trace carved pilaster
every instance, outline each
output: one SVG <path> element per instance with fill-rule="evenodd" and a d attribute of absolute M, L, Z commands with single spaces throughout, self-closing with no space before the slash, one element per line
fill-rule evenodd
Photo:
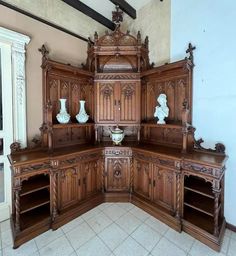
<path fill-rule="evenodd" d="M 102 191 L 104 194 L 105 190 L 105 175 L 106 177 L 105 168 L 105 157 L 102 157 L 101 162 L 101 172 L 102 176 L 101 174 L 101 181 Z"/>
<path fill-rule="evenodd" d="M 133 158 L 131 158 L 130 161 L 130 192 L 131 194 L 134 190 L 134 169 Z"/>

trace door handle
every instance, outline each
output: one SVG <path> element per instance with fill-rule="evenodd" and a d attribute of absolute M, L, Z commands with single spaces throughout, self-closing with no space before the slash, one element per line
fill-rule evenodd
<path fill-rule="evenodd" d="M 118 100 L 118 108 L 120 111 L 121 107 L 120 109 L 121 105 L 121 101 L 119 100 Z"/>

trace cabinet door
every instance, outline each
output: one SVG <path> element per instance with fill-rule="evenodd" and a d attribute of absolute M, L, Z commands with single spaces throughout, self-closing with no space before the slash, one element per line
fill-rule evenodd
<path fill-rule="evenodd" d="M 62 210 L 73 205 L 77 203 L 80 197 L 80 192 L 81 194 L 80 187 L 81 183 L 79 174 L 78 167 L 70 167 L 72 168 L 68 168 L 61 170 L 60 171 L 58 177 L 58 192 L 59 206 L 58 204 L 59 210 Z"/>
<path fill-rule="evenodd" d="M 140 120 L 140 111 L 141 113 L 140 106 L 140 82 L 120 82 L 119 90 L 120 90 L 119 94 L 118 107 L 119 123 L 138 123 Z"/>
<path fill-rule="evenodd" d="M 116 123 L 117 121 L 117 108 L 118 100 L 117 102 L 118 93 L 119 93 L 116 85 L 115 82 L 109 82 L 111 83 L 105 82 L 98 82 L 96 86 L 97 101 L 96 108 L 96 112 L 97 122 L 104 123 Z"/>
<path fill-rule="evenodd" d="M 153 201 L 158 204 L 168 209 L 169 210 L 175 210 L 175 202 L 176 192 L 175 194 L 176 188 L 176 176 L 174 171 L 172 170 L 166 169 L 157 165 L 153 165 Z"/>
<path fill-rule="evenodd" d="M 129 191 L 130 187 L 130 173 L 129 168 L 130 170 L 129 158 L 111 158 L 107 157 L 105 161 L 106 161 L 106 165 L 105 168 L 106 172 L 105 185 L 106 191 L 111 192 L 111 191 L 115 192 L 115 191 L 119 192 L 124 191 Z"/>
<path fill-rule="evenodd" d="M 152 171 L 151 166 L 148 162 L 137 159 L 134 159 L 134 185 L 133 183 L 134 188 L 134 192 L 150 200 L 151 200 L 151 189 Z"/>
<path fill-rule="evenodd" d="M 97 159 L 89 162 L 87 162 L 81 163 L 82 178 L 83 188 L 82 197 L 83 199 L 99 192 L 100 190 L 101 192 L 101 180 L 99 166 L 98 164 L 99 160 Z"/>

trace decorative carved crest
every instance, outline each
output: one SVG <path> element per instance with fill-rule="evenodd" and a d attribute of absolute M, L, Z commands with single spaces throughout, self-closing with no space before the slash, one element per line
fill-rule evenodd
<path fill-rule="evenodd" d="M 204 148 L 204 147 L 200 145 L 205 141 L 201 138 L 197 140 L 194 139 L 194 147 L 199 150 L 202 151 L 211 152 L 221 154 L 223 154 L 224 156 L 225 152 L 225 146 L 221 143 L 216 143 L 215 145 L 215 149 L 208 148 Z"/>
<path fill-rule="evenodd" d="M 193 67 L 194 65 L 194 59 L 193 52 L 196 48 L 194 45 L 193 47 L 191 43 L 189 43 L 188 48 L 186 51 L 187 55 L 189 52 L 189 58 L 187 58 L 191 61 L 192 65 Z"/>
<path fill-rule="evenodd" d="M 123 13 L 119 8 L 119 6 L 116 6 L 116 11 L 113 11 L 112 14 L 112 21 L 117 25 L 115 26 L 120 26 L 120 24 L 123 20 Z"/>
<path fill-rule="evenodd" d="M 37 49 L 40 51 L 38 52 L 41 52 L 43 58 L 43 62 L 47 60 L 48 58 L 48 56 L 49 52 L 44 44 L 43 44 L 41 48 Z"/>
<path fill-rule="evenodd" d="M 13 153 L 17 152 L 21 150 L 21 144 L 19 142 L 15 142 L 10 145 L 11 153 Z"/>

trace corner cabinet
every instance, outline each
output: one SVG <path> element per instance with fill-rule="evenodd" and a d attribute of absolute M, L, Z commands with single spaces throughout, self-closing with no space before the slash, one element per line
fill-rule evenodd
<path fill-rule="evenodd" d="M 13 143 L 11 147 L 12 153 L 9 157 L 12 167 L 12 192 L 13 196 L 11 221 L 15 248 L 51 228 L 54 230 L 103 202 L 131 202 L 178 231 L 184 231 L 216 250 L 220 250 L 226 223 L 224 217 L 224 179 L 226 155 L 224 145 L 217 143 L 214 150 L 201 147 L 202 140 L 196 141 L 194 137 L 195 128 L 191 126 L 192 116 L 192 90 L 193 48 L 190 43 L 188 50 L 190 57 L 179 61 L 154 68 L 149 62 L 149 55 L 148 37 L 142 42 L 140 32 L 135 36 L 120 31 L 120 25 L 115 30 L 100 37 L 95 33 L 93 41 L 88 41 L 87 62 L 80 68 L 50 60 L 45 45 L 40 49 L 42 53 L 43 85 L 43 123 L 40 129 L 42 137 L 38 144 L 39 148 L 22 150 L 18 142 Z M 166 94 L 169 113 L 165 124 L 158 124 L 153 115 L 160 94 Z M 116 146 L 112 145 L 110 128 L 120 125 L 125 135 L 122 145 Z M 60 110 L 59 101 L 66 98 L 66 108 L 71 117 L 70 122 L 65 124 L 58 123 L 56 116 Z M 85 108 L 90 117 L 87 123 L 78 123 L 75 117 L 79 110 L 79 100 L 86 100 Z M 119 12 L 114 12 L 114 17 L 119 16 Z"/>

